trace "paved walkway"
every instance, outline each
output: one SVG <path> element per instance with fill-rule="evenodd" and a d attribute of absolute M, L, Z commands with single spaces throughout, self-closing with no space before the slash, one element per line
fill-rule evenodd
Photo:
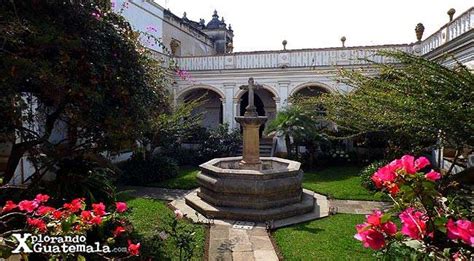
<path fill-rule="evenodd" d="M 370 214 L 375 209 L 379 209 L 383 210 L 389 208 L 392 204 L 388 202 L 368 201 L 346 200 L 329 200 L 329 205 L 331 210 L 337 213 L 360 214 Z"/>
<path fill-rule="evenodd" d="M 239 261 L 278 261 L 278 257 L 265 227 L 261 226 L 254 226 L 253 223 L 239 224 L 235 224 L 233 225 L 213 225 L 210 230 L 209 247 L 209 260 L 212 261 L 228 260 Z"/>

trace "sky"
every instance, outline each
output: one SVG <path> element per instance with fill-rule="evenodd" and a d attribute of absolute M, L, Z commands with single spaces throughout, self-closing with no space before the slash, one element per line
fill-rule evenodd
<path fill-rule="evenodd" d="M 340 37 L 346 36 L 346 46 L 411 43 L 416 41 L 414 29 L 417 23 L 422 22 L 425 28 L 423 40 L 449 21 L 447 12 L 451 7 L 456 9 L 455 18 L 473 6 L 474 1 L 465 0 L 318 0 L 174 0 L 154 0 L 158 3 L 180 17 L 186 12 L 188 18 L 198 22 L 201 17 L 207 22 L 211 19 L 213 11 L 217 10 L 220 17 L 224 17 L 227 24 L 231 24 L 234 31 L 234 51 L 282 50 L 282 40 L 288 40 L 287 49 L 336 47 L 341 46 Z"/>

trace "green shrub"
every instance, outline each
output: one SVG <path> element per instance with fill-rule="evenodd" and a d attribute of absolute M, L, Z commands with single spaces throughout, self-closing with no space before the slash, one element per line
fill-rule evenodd
<path fill-rule="evenodd" d="M 380 168 L 387 164 L 387 162 L 385 161 L 374 161 L 369 165 L 362 170 L 360 175 L 361 179 L 361 185 L 367 189 L 372 191 L 376 191 L 376 187 L 371 179 L 372 175 Z"/>
<path fill-rule="evenodd" d="M 60 160 L 56 166 L 56 174 L 54 179 L 50 181 L 46 180 L 42 181 L 39 187 L 44 187 L 46 192 L 54 198 L 68 201 L 77 198 L 85 198 L 88 203 L 100 202 L 109 203 L 114 201 L 115 197 L 115 189 L 114 182 L 116 179 L 116 175 L 112 170 L 100 166 L 96 163 L 82 157 L 75 157 L 73 158 L 64 158 Z M 42 192 L 40 189 L 38 192 Z"/>
<path fill-rule="evenodd" d="M 163 156 L 158 154 L 153 156 L 149 159 L 145 159 L 142 153 L 138 152 L 133 154 L 131 158 L 124 163 L 121 167 L 123 171 L 122 175 L 121 180 L 124 184 L 131 185 L 146 185 L 152 183 L 158 182 L 177 176 L 178 172 L 178 167 L 177 162 L 173 159 L 169 157 Z"/>
<path fill-rule="evenodd" d="M 200 160 L 204 162 L 214 158 L 234 156 L 237 152 L 241 144 L 241 135 L 239 129 L 236 128 L 229 131 L 229 127 L 228 124 L 222 124 L 217 127 L 213 129 L 207 131 L 207 136 L 204 140 L 200 147 L 199 152 Z"/>

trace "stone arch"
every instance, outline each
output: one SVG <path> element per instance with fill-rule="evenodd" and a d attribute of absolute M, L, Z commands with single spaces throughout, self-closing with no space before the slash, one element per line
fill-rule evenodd
<path fill-rule="evenodd" d="M 262 84 L 264 90 L 265 90 L 273 94 L 275 100 L 279 100 L 280 98 L 280 97 L 277 91 L 272 87 L 268 85 Z M 238 93 L 237 91 L 234 98 L 235 99 L 241 99 L 242 95 L 247 92 L 247 91 L 239 89 Z"/>
<path fill-rule="evenodd" d="M 202 84 L 196 84 L 185 88 L 177 92 L 176 96 L 176 100 L 181 101 L 187 93 L 191 92 L 194 90 L 203 89 L 207 89 L 212 91 L 216 93 L 220 96 L 221 99 L 225 99 L 225 94 L 218 88 L 210 85 Z"/>
<path fill-rule="evenodd" d="M 191 100 L 202 98 L 204 99 L 202 103 L 194 109 L 193 113 L 202 113 L 202 127 L 209 128 L 214 128 L 223 122 L 223 106 L 222 102 L 225 100 L 224 95 L 219 89 L 209 85 L 193 85 L 177 93 L 176 98 L 176 102 L 180 103 L 184 103 Z"/>
<path fill-rule="evenodd" d="M 334 92 L 333 88 L 326 84 L 320 83 L 322 82 L 310 81 L 312 82 L 307 82 L 300 84 L 293 88 L 290 94 L 290 97 L 294 96 L 297 93 L 307 88 L 312 88 L 319 89 L 323 92 L 328 93 L 332 93 Z"/>

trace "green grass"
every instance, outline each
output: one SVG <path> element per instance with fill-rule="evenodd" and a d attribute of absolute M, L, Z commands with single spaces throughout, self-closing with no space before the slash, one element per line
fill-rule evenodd
<path fill-rule="evenodd" d="M 160 260 L 167 259 L 175 260 L 179 259 L 179 253 L 174 241 L 169 238 L 165 241 L 160 240 L 155 235 L 167 227 L 174 218 L 174 213 L 167 207 L 166 202 L 157 200 L 141 198 L 129 198 L 126 202 L 131 210 L 128 217 L 134 228 L 135 234 L 134 236 L 138 238 L 142 245 L 142 254 L 147 257 L 151 256 L 155 260 Z M 205 241 L 205 226 L 194 224 L 182 219 L 182 225 L 188 228 L 193 227 L 196 233 L 195 238 L 197 243 L 193 255 L 196 258 L 192 260 L 201 260 L 204 253 Z"/>
<path fill-rule="evenodd" d="M 374 193 L 361 186 L 360 171 L 361 169 L 357 167 L 346 166 L 342 167 L 332 167 L 319 171 L 313 171 L 305 172 L 303 182 L 303 187 L 310 190 L 327 195 L 333 198 L 340 199 L 367 200 L 381 200 L 381 198 L 374 195 Z"/>
<path fill-rule="evenodd" d="M 199 171 L 199 167 L 187 166 L 185 167 L 180 167 L 178 174 L 179 175 L 175 177 L 164 181 L 159 183 L 153 183 L 151 186 L 166 188 L 173 189 L 181 189 L 188 190 L 196 188 L 199 186 L 196 181 L 196 177 Z"/>
<path fill-rule="evenodd" d="M 365 218 L 363 215 L 339 214 L 329 217 L 277 230 L 272 234 L 285 260 L 361 260 L 374 259 L 371 255 L 372 251 L 363 247 L 361 243 L 354 238 L 355 230 L 355 225 L 363 222 Z"/>

